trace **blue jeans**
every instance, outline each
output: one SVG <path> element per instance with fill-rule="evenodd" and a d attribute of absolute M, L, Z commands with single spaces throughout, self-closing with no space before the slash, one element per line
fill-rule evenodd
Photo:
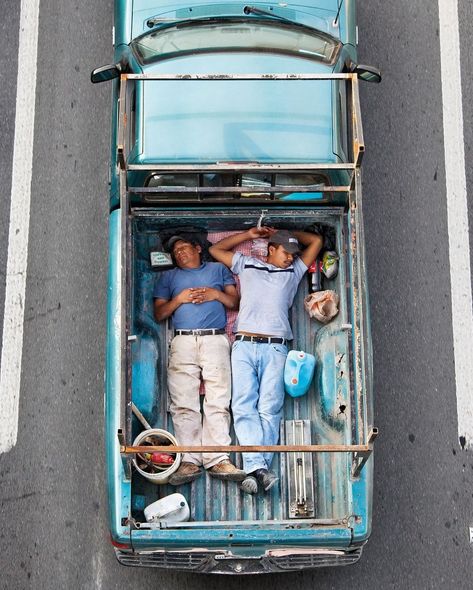
<path fill-rule="evenodd" d="M 235 431 L 240 445 L 274 445 L 278 443 L 280 424 L 284 399 L 284 370 L 287 353 L 287 347 L 282 344 L 267 344 L 242 341 L 235 341 L 232 348 L 231 362 L 232 366 L 232 408 Z M 273 453 L 243 453 L 243 463 L 244 469 L 248 474 L 259 468 L 270 469 Z"/>

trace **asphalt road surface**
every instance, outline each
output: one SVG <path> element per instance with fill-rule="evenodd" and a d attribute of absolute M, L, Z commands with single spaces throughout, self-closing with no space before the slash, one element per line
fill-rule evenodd
<path fill-rule="evenodd" d="M 123 568 L 116 561 L 108 538 L 103 458 L 103 381 L 106 297 L 110 86 L 89 84 L 90 69 L 112 61 L 111 37 L 113 0 L 41 0 L 40 10 L 34 154 L 18 444 L 0 458 L 0 587 L 7 589 L 143 589 L 212 588 L 305 589 L 469 589 L 473 587 L 472 549 L 468 531 L 473 522 L 473 454 L 459 447 L 456 410 L 443 135 L 439 32 L 437 3 L 414 0 L 359 1 L 360 62 L 379 66 L 384 76 L 382 85 L 362 85 L 362 106 L 366 148 L 363 174 L 365 223 L 373 334 L 376 424 L 382 432 L 376 443 L 373 535 L 356 566 L 291 574 L 226 578 Z M 0 33 L 2 79 L 0 116 L 2 211 L 0 218 L 0 277 L 5 276 L 14 125 L 20 8 L 15 0 L 3 0 Z M 467 184 L 471 202 L 473 172 L 469 167 L 473 143 L 472 38 L 473 7 L 468 0 L 459 1 Z M 0 303 L 3 310 L 4 286 L 0 280 Z"/>

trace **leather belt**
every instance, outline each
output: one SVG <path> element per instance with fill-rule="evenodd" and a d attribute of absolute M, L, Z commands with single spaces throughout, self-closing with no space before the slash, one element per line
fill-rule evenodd
<path fill-rule="evenodd" d="M 225 329 L 202 329 L 200 330 L 174 330 L 174 336 L 183 335 L 203 336 L 210 335 L 220 335 L 225 334 Z"/>
<path fill-rule="evenodd" d="M 257 343 L 264 343 L 268 344 L 272 343 L 277 344 L 285 344 L 287 339 L 275 337 L 257 336 L 253 336 L 238 334 L 235 336 L 235 340 L 245 341 Z"/>

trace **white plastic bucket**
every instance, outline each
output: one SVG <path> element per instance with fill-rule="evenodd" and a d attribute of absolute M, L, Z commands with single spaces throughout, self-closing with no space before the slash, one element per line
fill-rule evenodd
<path fill-rule="evenodd" d="M 142 446 L 147 444 L 160 445 L 165 445 L 169 443 L 173 445 L 178 445 L 177 441 L 171 433 L 161 429 L 148 429 L 140 433 L 136 438 L 132 446 Z M 166 484 L 168 481 L 170 476 L 179 468 L 182 457 L 180 453 L 176 453 L 174 463 L 166 468 L 153 473 L 140 468 L 138 465 L 136 457 L 133 458 L 133 463 L 136 470 L 144 477 L 151 482 L 158 484 Z"/>

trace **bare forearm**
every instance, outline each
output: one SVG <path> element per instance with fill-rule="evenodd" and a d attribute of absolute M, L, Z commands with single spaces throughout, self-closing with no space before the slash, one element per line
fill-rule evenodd
<path fill-rule="evenodd" d="M 224 292 L 220 292 L 217 300 L 224 305 L 225 308 L 231 310 L 236 310 L 238 307 L 239 299 L 238 295 L 231 295 Z"/>
<path fill-rule="evenodd" d="M 218 242 L 209 248 L 210 253 L 213 255 L 213 251 L 218 250 L 222 250 L 227 251 L 231 250 L 238 245 L 250 239 L 249 231 L 246 231 L 230 236 Z"/>
<path fill-rule="evenodd" d="M 165 302 L 159 303 L 155 300 L 154 307 L 154 316 L 157 321 L 162 321 L 170 317 L 174 312 L 181 304 L 176 297 L 175 298 Z"/>
<path fill-rule="evenodd" d="M 299 231 L 297 230 L 292 232 L 301 244 L 305 246 L 308 246 L 314 243 L 316 243 L 321 246 L 323 242 L 323 238 L 320 235 L 309 232 Z"/>
<path fill-rule="evenodd" d="M 308 267 L 312 264 L 317 257 L 321 249 L 323 244 L 323 240 L 322 236 L 308 232 L 298 231 L 293 231 L 294 234 L 299 241 L 303 244 L 304 248 L 303 252 L 300 254 L 300 258 L 304 264 Z"/>

